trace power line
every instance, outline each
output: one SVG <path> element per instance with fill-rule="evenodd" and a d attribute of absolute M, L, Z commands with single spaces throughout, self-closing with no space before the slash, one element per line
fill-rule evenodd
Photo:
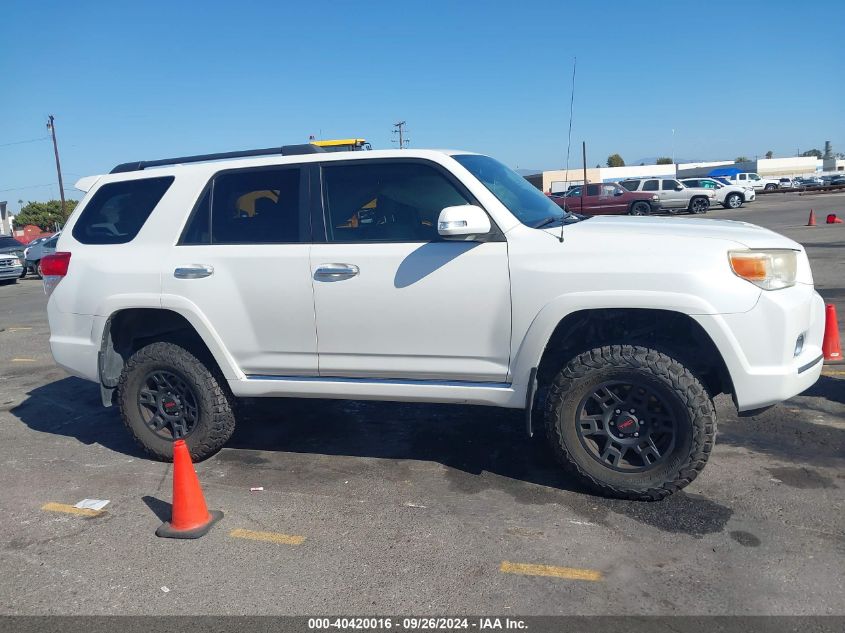
<path fill-rule="evenodd" d="M 32 139 L 19 141 L 0 144 L 0 147 L 4 147 L 23 144 L 37 142 L 47 140 L 51 137 L 48 136 Z"/>

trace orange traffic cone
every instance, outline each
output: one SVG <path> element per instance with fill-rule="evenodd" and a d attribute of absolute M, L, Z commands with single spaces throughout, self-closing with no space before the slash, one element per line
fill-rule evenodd
<path fill-rule="evenodd" d="M 828 224 L 843 223 L 843 220 L 837 217 L 836 213 L 832 213 L 827 215 L 826 222 Z"/>
<path fill-rule="evenodd" d="M 808 222 L 806 226 L 816 226 L 816 222 L 814 212 L 812 208 L 810 211 Z"/>
<path fill-rule="evenodd" d="M 835 306 L 832 304 L 826 304 L 826 311 L 825 328 L 822 349 L 825 361 L 842 361 L 843 359 L 840 343 L 839 333 Z"/>
<path fill-rule="evenodd" d="M 207 533 L 213 524 L 224 516 L 220 511 L 208 511 L 196 472 L 195 473 L 185 441 L 180 439 L 173 444 L 173 497 L 171 521 L 163 523 L 156 531 L 156 535 L 160 537 L 189 539 L 198 538 Z"/>

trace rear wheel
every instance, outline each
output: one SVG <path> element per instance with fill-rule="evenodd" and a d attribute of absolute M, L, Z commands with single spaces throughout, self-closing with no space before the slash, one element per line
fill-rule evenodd
<path fill-rule="evenodd" d="M 709 207 L 709 202 L 706 198 L 702 197 L 694 197 L 690 202 L 688 209 L 691 213 L 700 214 L 706 213 Z"/>
<path fill-rule="evenodd" d="M 194 460 L 205 459 L 222 448 L 231 436 L 235 427 L 232 396 L 224 380 L 216 371 L 212 371 L 189 351 L 174 343 L 156 342 L 140 349 L 128 360 L 121 375 L 118 387 L 118 400 L 123 421 L 138 443 L 151 455 L 163 461 L 172 461 L 172 444 L 177 439 L 184 439 Z"/>
<path fill-rule="evenodd" d="M 650 206 L 648 203 L 641 201 L 636 201 L 630 206 L 629 214 L 633 216 L 639 216 L 648 215 L 650 211 Z"/>
<path fill-rule="evenodd" d="M 571 360 L 554 378 L 545 403 L 545 419 L 547 436 L 556 457 L 562 466 L 590 488 L 608 496 L 638 500 L 659 500 L 689 484 L 705 466 L 713 445 L 716 429 L 715 410 L 708 394 L 694 375 L 676 360 L 656 350 L 630 345 L 615 345 L 593 349 Z"/>
<path fill-rule="evenodd" d="M 768 184 L 763 188 L 767 191 L 772 191 L 778 188 L 777 187 L 777 186 L 773 184 Z"/>
<path fill-rule="evenodd" d="M 34 263 L 34 271 L 35 275 L 39 278 L 42 278 L 42 274 L 40 260 Z"/>
<path fill-rule="evenodd" d="M 742 196 L 740 194 L 735 192 L 728 195 L 725 200 L 725 207 L 733 209 L 739 208 L 742 206 L 743 202 Z"/>

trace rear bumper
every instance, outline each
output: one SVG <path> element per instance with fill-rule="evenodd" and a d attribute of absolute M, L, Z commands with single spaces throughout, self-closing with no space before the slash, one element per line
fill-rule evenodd
<path fill-rule="evenodd" d="M 48 304 L 48 319 L 51 333 L 50 342 L 51 351 L 56 363 L 66 371 L 72 375 L 99 383 L 98 366 L 98 353 L 100 348 L 99 337 L 95 332 L 98 326 L 101 333 L 105 319 L 88 315 L 82 315 L 60 312 Z"/>
<path fill-rule="evenodd" d="M 745 313 L 718 315 L 699 315 L 694 317 L 711 336 L 722 354 L 733 384 L 735 402 L 739 411 L 746 411 L 769 406 L 788 399 L 806 390 L 818 380 L 823 366 L 823 357 L 821 348 L 824 330 L 824 302 L 811 286 L 799 284 L 789 289 L 762 293 L 756 307 Z M 804 336 L 803 349 L 795 356 L 796 342 L 800 335 Z"/>

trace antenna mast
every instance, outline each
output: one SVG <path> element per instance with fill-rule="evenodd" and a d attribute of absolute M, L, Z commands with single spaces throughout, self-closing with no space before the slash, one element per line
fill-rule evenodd
<path fill-rule="evenodd" d="M 570 111 L 567 151 L 566 156 L 566 175 L 565 184 L 568 192 L 569 178 L 569 164 L 571 144 L 571 139 L 573 118 L 576 70 L 577 62 L 577 55 L 573 59 L 573 66 L 571 90 Z M 564 241 L 563 232 L 564 224 L 561 220 L 561 233 L 559 238 L 561 243 Z M 586 178 L 583 186 L 586 187 Z"/>

